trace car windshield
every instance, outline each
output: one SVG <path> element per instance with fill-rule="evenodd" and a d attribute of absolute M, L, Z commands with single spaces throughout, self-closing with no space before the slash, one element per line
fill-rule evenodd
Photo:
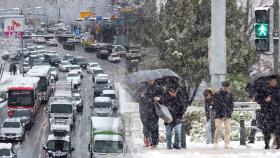
<path fill-rule="evenodd" d="M 80 67 L 78 66 L 73 66 L 69 69 L 73 70 L 80 69 Z"/>
<path fill-rule="evenodd" d="M 69 151 L 70 149 L 70 143 L 66 141 L 62 140 L 51 140 L 50 141 L 49 140 L 47 144 L 47 148 L 48 150 L 57 151 Z"/>
<path fill-rule="evenodd" d="M 71 63 L 67 61 L 64 61 L 60 63 L 63 65 L 71 65 Z"/>
<path fill-rule="evenodd" d="M 94 74 L 98 75 L 96 74 L 99 74 L 103 73 L 103 70 L 95 70 L 94 73 Z"/>
<path fill-rule="evenodd" d="M 51 113 L 72 113 L 72 105 L 70 104 L 52 104 L 51 107 Z"/>
<path fill-rule="evenodd" d="M 110 108 L 111 106 L 111 102 L 95 102 L 94 104 L 94 108 Z"/>
<path fill-rule="evenodd" d="M 30 111 L 24 110 L 18 110 L 13 113 L 13 117 L 29 117 L 30 115 Z"/>
<path fill-rule="evenodd" d="M 0 156 L 10 156 L 11 154 L 11 153 L 10 149 L 0 149 Z"/>
<path fill-rule="evenodd" d="M 96 84 L 108 84 L 108 80 L 98 80 L 97 79 Z"/>
<path fill-rule="evenodd" d="M 29 65 L 30 64 L 27 63 L 23 64 L 23 67 L 29 67 Z"/>
<path fill-rule="evenodd" d="M 110 56 L 115 57 L 119 57 L 119 55 L 117 54 L 113 54 Z"/>
<path fill-rule="evenodd" d="M 104 97 L 110 97 L 112 99 L 116 99 L 116 95 L 114 94 L 103 94 Z"/>
<path fill-rule="evenodd" d="M 76 61 L 79 62 L 86 62 L 86 58 L 76 58 Z"/>
<path fill-rule="evenodd" d="M 80 101 L 80 99 L 81 101 L 80 96 L 74 96 L 74 100 L 76 101 Z"/>
<path fill-rule="evenodd" d="M 114 49 L 117 51 L 125 51 L 125 48 L 120 46 L 118 46 Z"/>
<path fill-rule="evenodd" d="M 4 128 L 20 128 L 21 126 L 20 127 L 20 122 L 4 122 L 3 127 Z"/>
<path fill-rule="evenodd" d="M 8 105 L 11 106 L 33 106 L 34 98 L 33 100 L 33 95 L 34 95 L 32 91 L 30 91 L 10 90 L 8 93 Z"/>
<path fill-rule="evenodd" d="M 74 57 L 72 56 L 65 56 L 65 59 L 74 59 Z"/>
<path fill-rule="evenodd" d="M 68 77 L 78 77 L 80 75 L 77 73 L 70 73 L 69 72 Z"/>
<path fill-rule="evenodd" d="M 122 153 L 123 151 L 123 142 L 119 141 L 97 141 L 99 140 L 95 141 L 95 151 L 98 153 Z"/>
<path fill-rule="evenodd" d="M 59 59 L 59 56 L 57 55 L 51 55 L 50 58 L 53 59 Z"/>
<path fill-rule="evenodd" d="M 56 68 L 52 67 L 51 66 L 50 71 L 56 71 Z"/>
<path fill-rule="evenodd" d="M 96 64 L 91 64 L 91 67 L 98 67 L 100 65 Z"/>

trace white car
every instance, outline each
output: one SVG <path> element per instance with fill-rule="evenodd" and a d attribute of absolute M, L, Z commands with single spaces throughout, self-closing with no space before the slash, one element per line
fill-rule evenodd
<path fill-rule="evenodd" d="M 109 62 L 114 63 L 119 63 L 121 59 L 120 60 L 120 55 L 117 53 L 111 53 L 113 54 L 109 55 L 108 60 Z"/>
<path fill-rule="evenodd" d="M 112 102 L 112 106 L 114 110 L 118 109 L 118 105 L 119 107 L 118 103 L 117 94 L 116 90 L 103 90 L 102 95 L 104 97 L 110 97 Z"/>
<path fill-rule="evenodd" d="M 72 101 L 76 108 L 77 113 L 78 112 L 82 112 L 83 110 L 83 101 L 81 97 L 81 94 L 79 93 L 74 93 L 73 96 L 73 101 Z"/>
<path fill-rule="evenodd" d="M 45 46 L 41 45 L 37 46 L 36 45 L 36 50 L 45 50 Z"/>
<path fill-rule="evenodd" d="M 125 55 L 125 54 L 127 51 L 123 45 L 114 45 L 114 48 L 112 49 L 112 53 L 117 53 L 121 56 Z"/>
<path fill-rule="evenodd" d="M 41 44 L 45 44 L 46 42 L 45 38 L 43 37 L 37 37 L 36 39 L 35 37 L 34 43 Z"/>
<path fill-rule="evenodd" d="M 87 72 L 89 73 L 93 73 L 93 69 L 98 67 L 99 69 L 100 65 L 97 63 L 88 63 L 87 66 Z"/>
<path fill-rule="evenodd" d="M 73 65 L 69 66 L 69 70 L 68 68 L 69 71 L 73 70 L 78 71 L 78 72 L 81 76 L 82 79 L 83 75 L 82 71 L 83 73 L 83 71 L 79 65 Z"/>
<path fill-rule="evenodd" d="M 55 67 L 51 67 L 50 70 L 51 75 L 55 77 L 54 78 L 56 81 L 58 78 L 58 73 Z"/>
<path fill-rule="evenodd" d="M 55 39 L 49 39 L 46 43 L 47 46 L 53 46 L 57 47 L 58 45 L 58 41 Z"/>
<path fill-rule="evenodd" d="M 15 140 L 22 141 L 24 139 L 25 129 L 21 122 L 22 121 L 18 118 L 9 118 L 5 119 L 1 127 L 0 134 L 0 140 Z"/>
<path fill-rule="evenodd" d="M 59 71 L 65 72 L 70 70 L 68 69 L 73 65 L 68 61 L 65 60 L 63 61 L 59 64 Z"/>
<path fill-rule="evenodd" d="M 67 80 L 73 83 L 73 84 L 77 84 L 80 85 L 81 83 L 81 77 L 79 73 L 77 72 L 79 71 L 72 70 L 70 71 L 69 72 L 67 78 Z"/>
<path fill-rule="evenodd" d="M 13 145 L 10 143 L 0 143 L 0 158 L 15 158 L 17 157 L 14 151 Z"/>

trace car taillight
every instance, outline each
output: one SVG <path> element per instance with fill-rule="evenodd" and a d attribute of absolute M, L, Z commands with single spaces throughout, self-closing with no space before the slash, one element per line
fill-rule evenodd
<path fill-rule="evenodd" d="M 11 117 L 13 116 L 14 111 L 12 110 L 8 110 L 8 116 Z"/>

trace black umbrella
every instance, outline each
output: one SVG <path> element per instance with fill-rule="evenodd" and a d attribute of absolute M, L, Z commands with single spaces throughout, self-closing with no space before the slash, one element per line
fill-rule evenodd
<path fill-rule="evenodd" d="M 142 71 L 138 71 L 133 73 L 129 75 L 128 74 L 127 81 L 130 83 L 134 83 L 138 84 L 144 82 L 152 80 L 160 79 L 162 77 L 161 73 L 157 72 L 159 71 L 151 70 L 140 70 Z"/>
<path fill-rule="evenodd" d="M 255 93 L 267 86 L 268 81 L 272 78 L 277 78 L 275 79 L 279 80 L 279 74 L 277 74 L 273 72 L 265 72 L 263 73 L 256 74 L 252 76 L 249 78 L 249 82 L 247 88 L 247 92 L 248 90 L 249 94 L 251 94 Z"/>
<path fill-rule="evenodd" d="M 161 74 L 161 78 L 165 78 L 169 77 L 180 78 L 180 76 L 171 70 L 167 69 L 155 69 L 155 71 L 159 72 Z"/>

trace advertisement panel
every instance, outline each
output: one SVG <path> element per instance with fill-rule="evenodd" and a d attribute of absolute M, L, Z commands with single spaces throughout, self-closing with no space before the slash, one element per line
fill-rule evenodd
<path fill-rule="evenodd" d="M 80 18 L 83 18 L 95 16 L 95 14 L 93 12 L 89 11 L 82 11 L 84 12 L 80 12 Z"/>
<path fill-rule="evenodd" d="M 23 36 L 24 28 L 24 18 L 17 17 L 15 18 L 6 18 L 4 22 L 4 35 L 7 36 L 12 36 L 21 37 Z"/>

